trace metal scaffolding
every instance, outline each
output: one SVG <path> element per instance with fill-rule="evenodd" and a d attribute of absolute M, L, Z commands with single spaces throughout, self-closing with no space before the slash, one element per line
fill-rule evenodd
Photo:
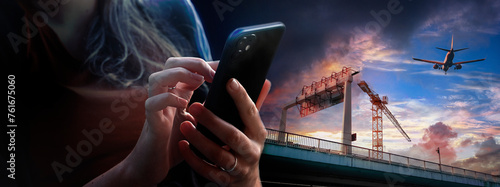
<path fill-rule="evenodd" d="M 365 93 L 367 93 L 370 98 L 370 102 L 372 103 L 372 148 L 372 157 L 382 159 L 383 157 L 382 150 L 383 152 L 383 127 L 382 112 L 386 115 L 393 124 L 406 139 L 409 143 L 411 141 L 410 137 L 404 131 L 399 123 L 394 116 L 388 109 L 385 104 L 388 104 L 388 100 L 387 96 L 383 96 L 382 99 L 379 96 L 375 91 L 370 89 L 368 85 L 365 81 L 361 81 L 358 85 Z"/>

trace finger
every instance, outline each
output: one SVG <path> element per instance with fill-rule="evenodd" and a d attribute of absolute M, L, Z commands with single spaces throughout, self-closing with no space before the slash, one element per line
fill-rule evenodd
<path fill-rule="evenodd" d="M 150 75 L 149 80 L 149 96 L 153 96 L 160 93 L 166 92 L 168 88 L 175 87 L 178 82 L 182 82 L 187 84 L 189 89 L 193 90 L 200 86 L 204 80 L 204 76 L 191 72 L 189 70 L 179 67 L 175 67 L 177 68 L 172 68 L 154 73 Z"/>
<path fill-rule="evenodd" d="M 199 126 L 201 124 L 209 130 L 223 142 L 234 150 L 246 149 L 251 146 L 251 140 L 247 138 L 248 137 L 235 127 L 218 117 L 199 103 L 193 103 L 189 108 L 189 113 L 194 116 Z"/>
<path fill-rule="evenodd" d="M 210 61 L 208 62 L 207 62 L 211 68 L 215 71 L 217 70 L 219 63 L 219 61 Z"/>
<path fill-rule="evenodd" d="M 229 173 L 223 171 L 216 167 L 205 162 L 200 158 L 196 156 L 194 152 L 189 148 L 189 144 L 187 141 L 183 140 L 178 143 L 181 154 L 184 158 L 185 160 L 190 166 L 192 168 L 199 174 L 206 178 L 219 184 L 220 185 L 226 186 L 230 181 L 230 177 Z"/>
<path fill-rule="evenodd" d="M 256 102 L 256 106 L 259 111 L 261 108 L 271 88 L 271 83 L 270 81 L 266 79 L 264 83 L 258 98 Z"/>
<path fill-rule="evenodd" d="M 145 101 L 146 116 L 147 115 L 149 121 L 153 124 L 157 124 L 161 122 L 162 110 L 169 106 L 174 107 L 180 108 L 184 108 L 188 106 L 188 101 L 173 94 L 168 92 L 160 94 L 149 98 Z"/>
<path fill-rule="evenodd" d="M 230 147 L 226 145 L 222 146 L 223 149 L 227 151 L 231 150 L 230 149 Z"/>
<path fill-rule="evenodd" d="M 145 101 L 145 105 L 146 111 L 153 112 L 160 111 L 167 107 L 168 106 L 179 108 L 186 108 L 188 103 L 188 101 L 174 94 L 167 92 L 165 93 L 159 94 L 155 96 L 149 98 Z"/>
<path fill-rule="evenodd" d="M 198 131 L 195 128 L 190 122 L 187 121 L 182 123 L 180 129 L 185 138 L 204 155 L 211 161 L 218 166 L 225 168 L 230 168 L 235 160 L 234 156 L 229 152 L 206 137 Z"/>
<path fill-rule="evenodd" d="M 215 73 L 214 69 L 211 68 L 209 64 L 202 59 L 201 58 L 189 57 L 170 57 L 165 63 L 165 69 L 180 67 L 187 69 L 192 72 L 199 74 L 203 76 L 207 79 L 207 81 L 211 82 Z"/>
<path fill-rule="evenodd" d="M 240 116 L 242 120 L 245 125 L 245 134 L 251 138 L 258 137 L 257 141 L 265 138 L 265 129 L 260 117 L 259 112 L 257 108 L 251 99 L 248 95 L 245 89 L 236 79 L 232 78 L 227 82 L 226 88 L 228 92 L 234 101 L 238 110 Z"/>

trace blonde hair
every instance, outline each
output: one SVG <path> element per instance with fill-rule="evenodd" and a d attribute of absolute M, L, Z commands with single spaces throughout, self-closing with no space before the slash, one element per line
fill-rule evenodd
<path fill-rule="evenodd" d="M 135 84 L 145 84 L 150 73 L 163 69 L 163 62 L 169 57 L 181 56 L 183 50 L 177 48 L 172 41 L 159 29 L 155 25 L 155 20 L 142 8 L 141 3 L 136 0 L 108 0 L 99 2 L 100 15 L 94 19 L 89 34 L 86 47 L 89 55 L 84 63 L 89 67 L 91 72 L 103 78 L 109 82 L 116 83 L 121 87 L 126 87 Z"/>

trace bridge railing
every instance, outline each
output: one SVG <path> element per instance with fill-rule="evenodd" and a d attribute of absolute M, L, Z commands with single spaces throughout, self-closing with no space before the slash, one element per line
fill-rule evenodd
<path fill-rule="evenodd" d="M 281 145 L 283 146 L 331 154 L 346 155 L 377 162 L 383 162 L 395 165 L 400 165 L 408 167 L 412 167 L 455 175 L 463 176 L 487 181 L 500 182 L 500 177 L 489 174 L 452 166 L 437 163 L 386 152 L 382 152 L 382 159 L 377 159 L 374 150 L 358 146 L 348 145 L 333 141 L 286 132 L 271 129 L 267 129 L 267 134 L 266 143 Z M 347 155 L 349 146 L 351 149 L 351 153 Z"/>

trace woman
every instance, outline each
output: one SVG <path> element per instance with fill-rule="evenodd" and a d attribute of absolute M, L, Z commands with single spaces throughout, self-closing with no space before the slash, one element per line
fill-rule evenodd
<path fill-rule="evenodd" d="M 33 79 L 32 91 L 33 116 L 30 120 L 30 151 L 32 165 L 30 177 L 36 185 L 138 186 L 158 185 L 183 159 L 196 173 L 222 186 L 260 186 L 258 164 L 266 134 L 264 127 L 257 110 L 261 105 L 270 88 L 270 83 L 266 81 L 256 106 L 249 98 L 244 88 L 234 78 L 227 83 L 227 89 L 237 106 L 246 127 L 244 133 L 214 115 L 199 103 L 188 104 L 201 96 L 206 88 L 204 81 L 211 82 L 217 66 L 217 62 L 206 62 L 200 58 L 180 56 L 197 56 L 210 58 L 205 39 L 193 8 L 189 1 L 90 0 L 84 1 L 46 1 L 20 0 L 19 2 L 32 22 L 40 21 L 41 12 L 47 15 L 44 24 L 37 24 L 36 31 L 31 27 L 27 55 L 30 75 Z M 222 148 L 206 138 L 195 129 L 199 121 L 228 145 Z M 189 148 L 190 143 L 216 165 L 209 164 L 198 157 Z"/>

